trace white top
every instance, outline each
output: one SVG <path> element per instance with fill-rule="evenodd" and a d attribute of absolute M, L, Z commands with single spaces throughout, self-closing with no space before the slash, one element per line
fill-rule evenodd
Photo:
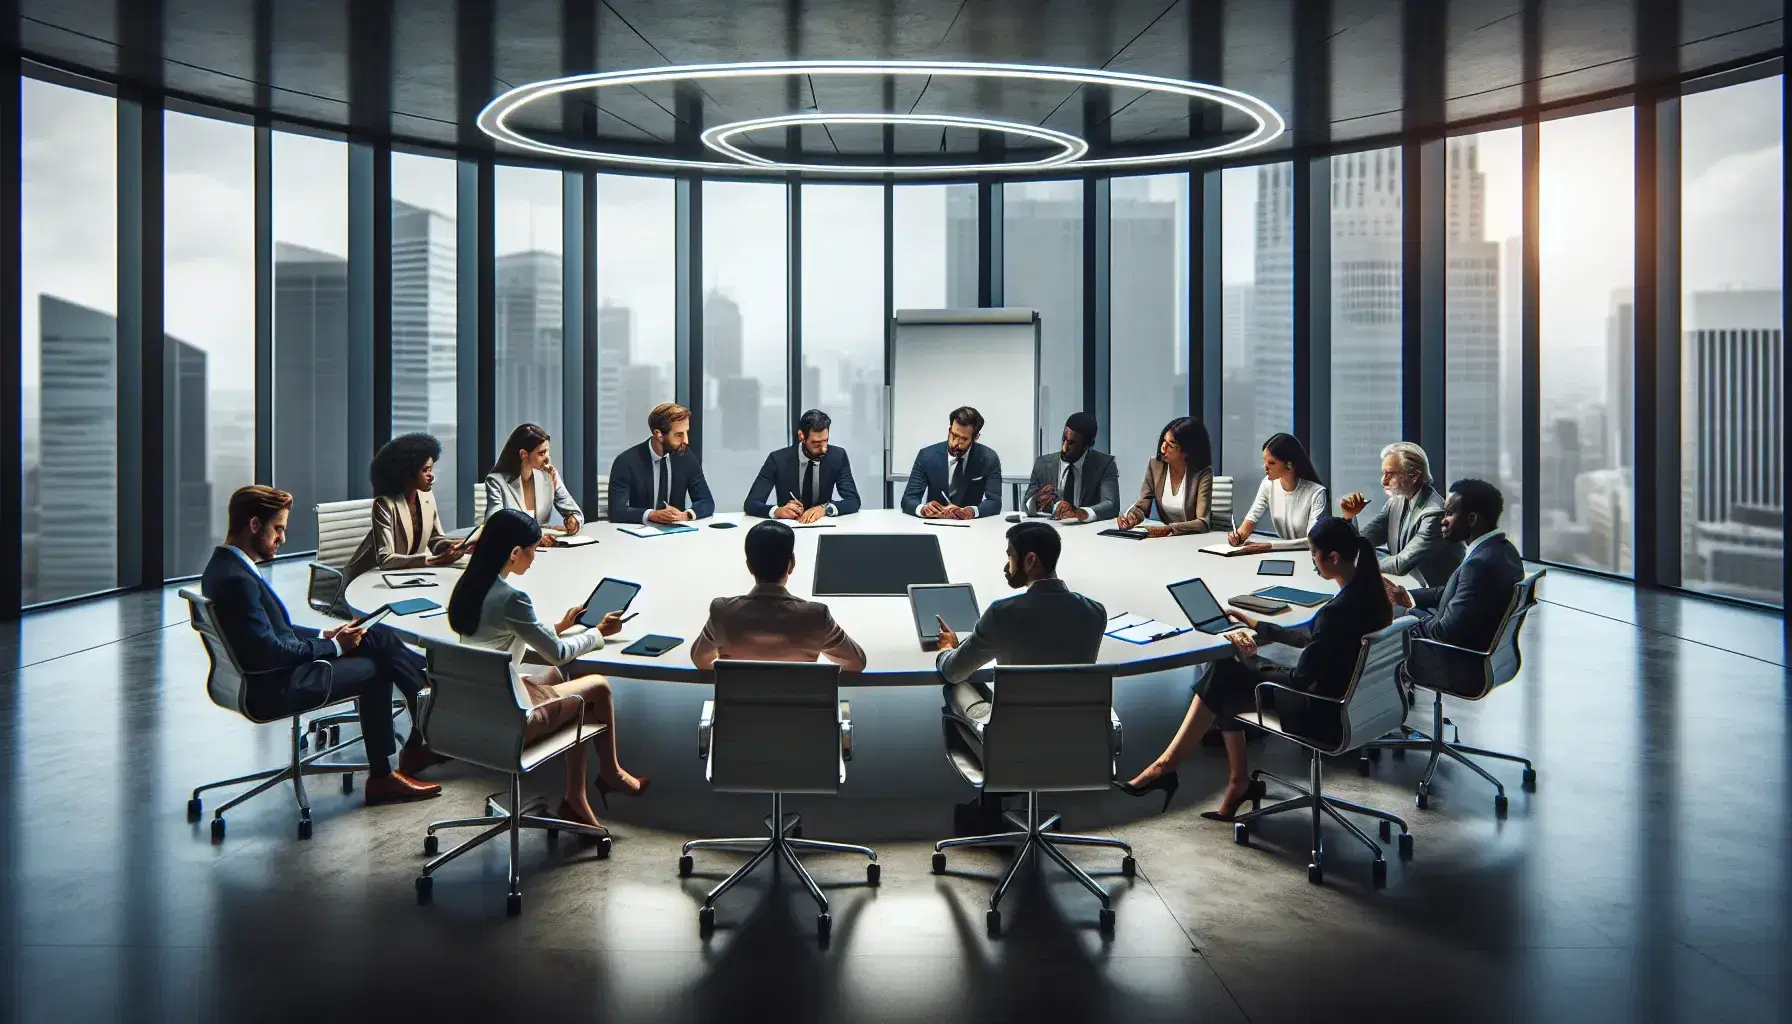
<path fill-rule="evenodd" d="M 1314 523 L 1328 514 L 1327 490 L 1323 485 L 1304 479 L 1298 481 L 1294 490 L 1290 491 L 1266 477 L 1261 484 L 1254 501 L 1243 521 L 1256 524 L 1267 511 L 1270 523 L 1278 537 L 1289 540 L 1304 539 Z"/>

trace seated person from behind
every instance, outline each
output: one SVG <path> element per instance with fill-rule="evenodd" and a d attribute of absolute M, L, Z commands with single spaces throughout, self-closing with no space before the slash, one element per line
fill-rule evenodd
<path fill-rule="evenodd" d="M 1116 462 L 1110 454 L 1091 448 L 1098 434 L 1098 424 L 1092 413 L 1078 412 L 1069 417 L 1062 433 L 1060 452 L 1041 455 L 1036 461 L 1022 504 L 1023 511 L 1031 515 L 1047 515 L 1059 521 L 1087 522 L 1109 519 L 1118 515 L 1119 506 Z"/>
<path fill-rule="evenodd" d="M 1148 462 L 1137 502 L 1118 519 L 1117 527 L 1130 530 L 1143 522 L 1155 504 L 1160 523 L 1147 529 L 1147 537 L 1158 537 L 1209 531 L 1213 479 L 1210 437 L 1200 421 L 1182 416 L 1167 424 L 1160 433 L 1160 445 L 1156 457 Z"/>
<path fill-rule="evenodd" d="M 943 442 L 921 449 L 916 455 L 901 503 L 902 512 L 924 518 L 968 519 L 999 515 L 1002 509 L 1000 460 L 994 451 L 977 443 L 985 420 L 977 410 L 968 406 L 956 409 L 949 416 L 948 438 Z"/>
<path fill-rule="evenodd" d="M 416 780 L 410 776 L 442 760 L 429 751 L 418 725 L 422 718 L 418 694 L 427 686 L 424 661 L 383 624 L 364 631 L 345 624 L 324 632 L 292 622 L 283 603 L 254 566 L 273 559 L 284 542 L 293 495 L 268 487 L 247 485 L 232 494 L 228 508 L 228 536 L 214 551 L 201 578 L 201 592 L 211 600 L 219 629 L 239 661 L 246 682 L 245 705 L 251 717 L 268 720 L 305 712 L 349 697 L 355 698 L 369 769 L 363 797 L 368 805 L 436 796 L 441 786 Z M 389 765 L 394 741 L 391 707 L 394 688 L 402 694 L 410 710 L 412 727 L 394 772 Z M 327 662 L 328 672 L 312 667 L 319 660 Z"/>
<path fill-rule="evenodd" d="M 1418 445 L 1403 441 L 1390 444 L 1382 450 L 1381 480 L 1388 502 L 1359 532 L 1366 539 L 1390 553 L 1380 558 L 1381 571 L 1388 575 L 1414 575 L 1429 586 L 1448 578 L 1463 558 L 1464 544 L 1445 538 L 1442 530 L 1443 500 L 1429 476 L 1427 456 Z M 1368 503 L 1362 493 L 1351 493 L 1340 500 L 1340 516 L 1355 521 Z"/>
<path fill-rule="evenodd" d="M 980 755 L 982 729 L 989 719 L 993 691 L 989 683 L 972 676 L 991 661 L 1001 665 L 1090 665 L 1097 659 L 1108 617 L 1103 605 L 1071 590 L 1056 574 L 1062 542 L 1055 528 L 1044 523 L 1023 521 L 1007 530 L 1007 562 L 1003 573 L 1010 586 L 1024 592 L 994 602 L 981 616 L 973 631 L 962 640 L 940 620 L 938 668 L 945 681 L 945 703 L 962 736 Z"/>
<path fill-rule="evenodd" d="M 576 535 L 582 526 L 582 510 L 566 489 L 551 458 L 550 437 L 542 427 L 526 422 L 514 429 L 484 481 L 487 516 L 502 508 L 519 509 L 532 516 L 543 528 L 543 542 L 551 545 L 553 534 Z M 562 517 L 563 527 L 549 526 L 555 513 Z"/>
<path fill-rule="evenodd" d="M 1277 537 L 1286 540 L 1305 539 L 1314 524 L 1329 516 L 1329 501 L 1326 489 L 1300 441 L 1288 433 L 1276 433 L 1262 446 L 1265 477 L 1249 510 L 1240 525 L 1228 535 L 1228 542 L 1235 546 L 1244 546 L 1249 554 L 1272 550 L 1268 544 L 1248 542 L 1258 523 L 1267 515 Z"/>
<path fill-rule="evenodd" d="M 844 672 L 862 672 L 866 664 L 865 652 L 834 620 L 827 605 L 793 596 L 785 587 L 795 568 L 795 536 L 789 524 L 772 519 L 755 525 L 745 535 L 746 566 L 757 582 L 746 595 L 713 599 L 709 617 L 691 652 L 692 661 L 699 670 L 709 670 L 718 659 L 814 662 L 822 655 L 839 664 Z"/>
<path fill-rule="evenodd" d="M 453 564 L 465 551 L 465 545 L 445 536 L 433 490 L 435 463 L 442 453 L 439 441 L 427 433 L 411 433 L 394 438 L 379 449 L 370 465 L 369 476 L 375 498 L 371 509 L 372 527 L 342 572 L 349 581 L 372 569 L 392 571 Z"/>
<path fill-rule="evenodd" d="M 1428 639 L 1478 652 L 1489 652 L 1513 596 L 1514 589 L 1526 573 L 1519 553 L 1499 527 L 1504 499 L 1495 485 L 1479 479 L 1462 479 L 1451 485 L 1441 522 L 1444 540 L 1466 545 L 1466 556 L 1444 585 L 1412 590 L 1389 584 L 1392 601 L 1421 620 L 1408 634 L 1413 639 Z M 1426 644 L 1412 643 L 1405 669 L 1408 677 L 1420 683 L 1447 682 L 1451 670 L 1468 670 L 1479 680 L 1479 658 L 1460 665 L 1452 653 Z"/>
<path fill-rule="evenodd" d="M 803 413 L 796 430 L 796 444 L 769 453 L 744 502 L 746 515 L 795 520 L 806 525 L 827 516 L 843 516 L 858 512 L 861 503 L 845 449 L 829 445 L 831 419 L 825 412 L 813 409 Z M 775 492 L 779 505 L 773 506 L 766 500 Z"/>
<path fill-rule="evenodd" d="M 611 612 L 595 628 L 566 637 L 584 608 L 571 608 L 553 627 L 539 621 L 530 597 L 509 583 L 507 577 L 526 573 L 534 562 L 543 529 L 533 515 L 521 509 L 499 509 L 489 515 L 478 547 L 452 593 L 448 610 L 449 623 L 464 644 L 511 653 L 513 663 L 521 667 L 526 653 L 532 653 L 550 666 L 520 677 L 532 705 L 524 732 L 524 744 L 540 740 L 571 725 L 583 707 L 583 724 L 606 727 L 588 742 L 598 752 L 597 786 L 601 797 L 612 790 L 638 796 L 651 780 L 632 776 L 618 764 L 615 710 L 610 686 L 602 676 L 591 674 L 575 659 L 604 645 L 621 627 L 621 613 Z M 602 828 L 587 798 L 587 743 L 567 750 L 565 789 L 556 817 Z"/>
<path fill-rule="evenodd" d="M 609 516 L 612 523 L 671 524 L 710 517 L 715 511 L 715 503 L 696 456 L 689 452 L 691 412 L 675 403 L 662 403 L 649 413 L 650 438 L 619 453 L 613 461 L 609 479 Z"/>

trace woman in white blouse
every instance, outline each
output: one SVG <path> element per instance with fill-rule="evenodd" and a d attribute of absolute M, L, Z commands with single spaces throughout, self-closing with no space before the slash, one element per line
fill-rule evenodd
<path fill-rule="evenodd" d="M 542 531 L 538 521 L 519 509 L 501 509 L 489 516 L 472 560 L 453 590 L 448 611 L 449 623 L 464 644 L 509 652 L 520 667 L 526 652 L 531 651 L 550 666 L 519 678 L 534 705 L 524 732 L 525 745 L 569 726 L 582 705 L 585 724 L 605 726 L 589 740 L 598 753 L 599 767 L 596 784 L 601 799 L 610 791 L 638 795 L 648 787 L 650 778 L 632 776 L 620 767 L 617 753 L 615 709 L 609 684 L 602 676 L 587 674 L 575 679 L 576 669 L 568 667 L 581 655 L 604 646 L 605 638 L 620 631 L 621 613 L 607 614 L 597 627 L 571 636 L 561 636 L 576 626 L 582 607 L 571 608 L 553 627 L 538 620 L 530 597 L 507 582 L 506 577 L 527 572 L 534 562 Z M 565 793 L 556 817 L 601 828 L 586 794 L 587 744 L 579 744 L 567 751 Z M 576 694 L 582 701 L 567 700 Z"/>
<path fill-rule="evenodd" d="M 551 460 L 550 437 L 542 427 L 526 422 L 513 431 L 484 482 L 487 516 L 501 508 L 519 509 L 531 515 L 544 530 L 544 543 L 551 544 L 554 533 L 577 534 L 581 528 L 582 510 L 564 486 Z M 549 524 L 556 513 L 562 517 L 564 527 L 558 528 Z"/>
<path fill-rule="evenodd" d="M 1285 540 L 1304 540 L 1315 523 L 1330 515 L 1328 494 L 1301 442 L 1289 433 L 1276 433 L 1262 446 L 1265 478 L 1250 509 L 1239 526 L 1227 538 L 1233 546 L 1246 545 L 1265 514 L 1277 536 Z M 1271 550 L 1267 544 L 1250 544 L 1253 552 Z"/>

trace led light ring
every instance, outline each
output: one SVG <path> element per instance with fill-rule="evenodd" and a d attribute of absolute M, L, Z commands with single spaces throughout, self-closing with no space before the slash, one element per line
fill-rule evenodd
<path fill-rule="evenodd" d="M 776 163 L 729 163 L 612 152 L 557 145 L 530 138 L 508 125 L 509 118 L 528 104 L 576 90 L 736 78 L 780 77 L 796 74 L 832 76 L 859 75 L 1003 78 L 1137 89 L 1213 102 L 1242 113 L 1256 122 L 1253 130 L 1241 138 L 1214 146 L 1170 153 L 1078 160 L 1054 165 L 1054 169 L 1127 168 L 1186 162 L 1240 153 L 1266 145 L 1285 132 L 1285 122 L 1272 106 L 1248 94 L 1209 84 L 1124 72 L 1037 65 L 943 61 L 802 60 L 693 65 L 581 74 L 514 87 L 489 103 L 476 119 L 480 129 L 498 141 L 538 154 L 666 170 L 696 170 L 729 172 L 790 170 Z M 872 173 L 861 168 L 831 165 L 812 169 L 811 173 L 925 175 L 945 173 L 922 165 Z M 979 173 L 1005 170 L 1001 164 L 984 164 L 971 169 Z"/>
<path fill-rule="evenodd" d="M 997 168 L 1003 170 L 1028 170 L 1055 167 L 1080 159 L 1090 148 L 1085 140 L 1071 134 L 1036 126 L 982 118 L 956 116 L 873 113 L 799 113 L 746 120 L 710 127 L 701 134 L 701 141 L 711 149 L 739 161 L 773 170 L 812 173 L 909 174 L 922 172 L 935 175 L 968 174 Z M 794 163 L 774 160 L 741 149 L 731 140 L 747 132 L 812 124 L 911 125 L 966 128 L 1020 135 L 1056 144 L 1060 151 L 1040 159 L 992 164 L 948 165 L 933 164 L 884 166 Z"/>

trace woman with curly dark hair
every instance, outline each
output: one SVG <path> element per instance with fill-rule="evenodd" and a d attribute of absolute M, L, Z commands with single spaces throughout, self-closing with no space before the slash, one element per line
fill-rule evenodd
<path fill-rule="evenodd" d="M 434 466 L 442 451 L 439 441 L 425 432 L 398 436 L 379 448 L 369 468 L 370 481 L 375 495 L 372 510 L 372 528 L 343 571 L 350 580 L 371 569 L 397 570 L 449 565 L 465 553 L 465 546 L 445 536 L 433 492 Z"/>

